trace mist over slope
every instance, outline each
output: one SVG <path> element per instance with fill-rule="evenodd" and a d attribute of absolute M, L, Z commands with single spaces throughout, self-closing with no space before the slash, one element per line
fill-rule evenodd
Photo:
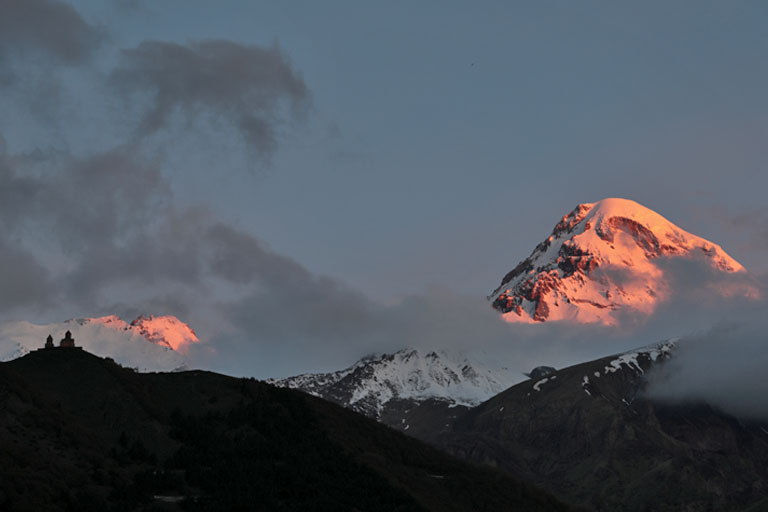
<path fill-rule="evenodd" d="M 768 369 L 768 322 L 762 321 L 723 324 L 707 331 L 689 336 L 680 343 L 675 355 L 667 364 L 655 369 L 648 375 L 649 385 L 646 393 L 649 398 L 671 405 L 707 403 L 734 416 L 748 420 L 768 421 L 768 381 L 765 374 Z"/>

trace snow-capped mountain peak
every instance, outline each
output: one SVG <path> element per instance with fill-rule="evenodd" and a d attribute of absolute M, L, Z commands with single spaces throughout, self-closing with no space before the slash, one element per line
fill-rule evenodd
<path fill-rule="evenodd" d="M 367 415 L 378 418 L 388 403 L 395 401 L 407 401 L 415 403 L 431 399 L 441 400 L 452 405 L 473 406 L 502 391 L 525 377 L 502 366 L 485 364 L 469 359 L 467 355 L 442 351 L 429 351 L 414 349 L 406 349 L 392 354 L 382 354 L 366 357 L 344 370 L 323 374 L 305 374 L 285 379 L 271 381 L 275 385 L 303 390 L 312 394 L 341 403 Z"/>
<path fill-rule="evenodd" d="M 199 342 L 195 332 L 185 323 L 174 316 L 146 316 L 142 315 L 131 322 L 130 326 L 135 329 L 148 340 L 160 345 L 164 345 L 176 351 L 185 352 L 187 348 L 190 344 Z"/>
<path fill-rule="evenodd" d="M 670 294 L 663 269 L 658 264 L 659 258 L 702 258 L 713 268 L 726 273 L 745 272 L 744 267 L 729 255 L 718 245 L 685 231 L 655 212 L 631 200 L 615 198 L 609 198 L 598 202 L 581 204 L 559 221 L 550 236 L 536 247 L 530 256 L 505 275 L 499 287 L 489 296 L 494 308 L 503 313 L 505 319 L 511 322 L 566 320 L 589 323 L 598 322 L 610 325 L 617 323 L 615 313 L 621 309 L 650 314 L 659 302 L 665 300 Z"/>

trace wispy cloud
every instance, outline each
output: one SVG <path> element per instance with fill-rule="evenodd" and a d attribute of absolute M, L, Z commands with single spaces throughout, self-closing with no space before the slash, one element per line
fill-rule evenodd
<path fill-rule="evenodd" d="M 277 44 L 267 48 L 240 44 L 226 40 L 202 40 L 185 45 L 159 41 L 145 41 L 135 48 L 123 50 L 120 65 L 110 73 L 110 85 L 126 97 L 147 106 L 136 132 L 140 138 L 150 135 L 167 126 L 174 113 L 180 113 L 191 119 L 206 114 L 212 114 L 227 120 L 240 134 L 248 146 L 262 157 L 269 157 L 276 148 L 279 127 L 285 120 L 284 110 L 289 116 L 302 114 L 310 102 L 309 90 L 302 77 L 291 65 Z"/>
<path fill-rule="evenodd" d="M 74 8 L 65 3 L 54 0 L 1 0 L 0 5 L 0 59 L 16 53 L 26 54 L 31 51 L 40 51 L 64 64 L 80 64 L 88 60 L 104 39 L 105 35 L 102 30 L 86 22 Z"/>

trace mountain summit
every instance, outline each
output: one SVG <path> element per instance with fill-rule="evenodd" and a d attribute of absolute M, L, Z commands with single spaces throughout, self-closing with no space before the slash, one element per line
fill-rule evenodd
<path fill-rule="evenodd" d="M 277 386 L 298 389 L 344 406 L 378 420 L 396 429 L 408 432 L 411 418 L 423 422 L 427 411 L 459 411 L 477 405 L 522 380 L 523 376 L 507 368 L 497 359 L 489 361 L 487 355 L 477 354 L 471 358 L 466 354 L 455 353 L 444 350 L 430 351 L 415 349 L 405 349 L 392 354 L 377 354 L 362 359 L 347 369 L 325 374 L 304 374 L 284 379 L 269 381 Z M 444 427 L 443 421 L 440 425 L 431 427 Z M 447 414 L 438 414 L 442 419 Z"/>
<path fill-rule="evenodd" d="M 560 220 L 549 237 L 538 245 L 530 256 L 505 275 L 499 287 L 488 297 L 494 308 L 503 313 L 505 320 L 512 322 L 536 322 L 562 320 L 613 325 L 617 323 L 616 313 L 620 311 L 651 313 L 658 303 L 669 296 L 670 290 L 662 268 L 658 263 L 662 257 L 675 258 L 702 259 L 714 269 L 728 273 L 745 272 L 744 267 L 725 252 L 720 246 L 685 231 L 655 212 L 631 200 L 616 198 L 608 198 L 595 203 L 581 204 Z"/>

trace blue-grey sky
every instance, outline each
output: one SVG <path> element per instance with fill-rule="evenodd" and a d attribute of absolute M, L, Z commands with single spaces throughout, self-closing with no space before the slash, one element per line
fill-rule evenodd
<path fill-rule="evenodd" d="M 405 297 L 449 293 L 481 299 L 577 204 L 614 196 L 635 199 L 691 232 L 716 242 L 756 274 L 768 272 L 768 60 L 768 6 L 758 2 L 290 2 L 114 1 L 0 0 L 0 70 L 1 200 L 5 201 L 0 260 L 24 265 L 3 280 L 20 298 L 0 300 L 3 316 L 33 320 L 102 314 L 112 309 L 176 314 L 188 320 L 202 309 L 240 312 L 215 314 L 209 333 L 255 331 L 248 307 L 277 312 L 290 304 L 302 317 L 306 296 L 331 287 L 339 292 L 328 303 L 362 308 L 351 325 L 328 334 L 335 339 L 355 338 L 357 325 L 378 305 L 397 308 Z M 279 299 L 254 298 L 251 279 L 263 290 L 291 290 Z M 304 337 L 303 327 L 294 332 L 265 331 L 263 340 Z M 265 341 L 259 359 L 284 341 Z M 324 328 L 309 322 L 310 338 Z M 78 297 L 62 304 L 65 291 Z"/>
<path fill-rule="evenodd" d="M 204 38 L 226 38 L 249 44 L 269 45 L 276 41 L 308 84 L 314 105 L 306 123 L 287 133 L 271 167 L 247 180 L 233 162 L 215 160 L 197 170 L 187 161 L 182 172 L 197 175 L 193 182 L 178 184 L 198 200 L 216 204 L 279 250 L 324 273 L 331 274 L 388 299 L 433 283 L 450 283 L 462 292 L 482 294 L 494 287 L 501 274 L 547 235 L 556 220 L 578 204 L 612 196 L 630 197 L 658 211 L 685 228 L 722 244 L 750 269 L 767 270 L 765 252 L 757 255 L 748 237 L 760 234 L 735 232 L 729 218 L 763 209 L 768 181 L 768 81 L 766 7 L 760 3 L 654 2 L 634 4 L 552 2 L 422 3 L 229 2 L 213 10 L 207 2 L 166 2 L 129 13 L 105 13 L 100 1 L 82 5 L 83 14 L 107 24 L 119 45 L 130 47 L 147 38 L 184 42 Z M 221 197 L 210 196 L 210 173 L 222 174 Z"/>

